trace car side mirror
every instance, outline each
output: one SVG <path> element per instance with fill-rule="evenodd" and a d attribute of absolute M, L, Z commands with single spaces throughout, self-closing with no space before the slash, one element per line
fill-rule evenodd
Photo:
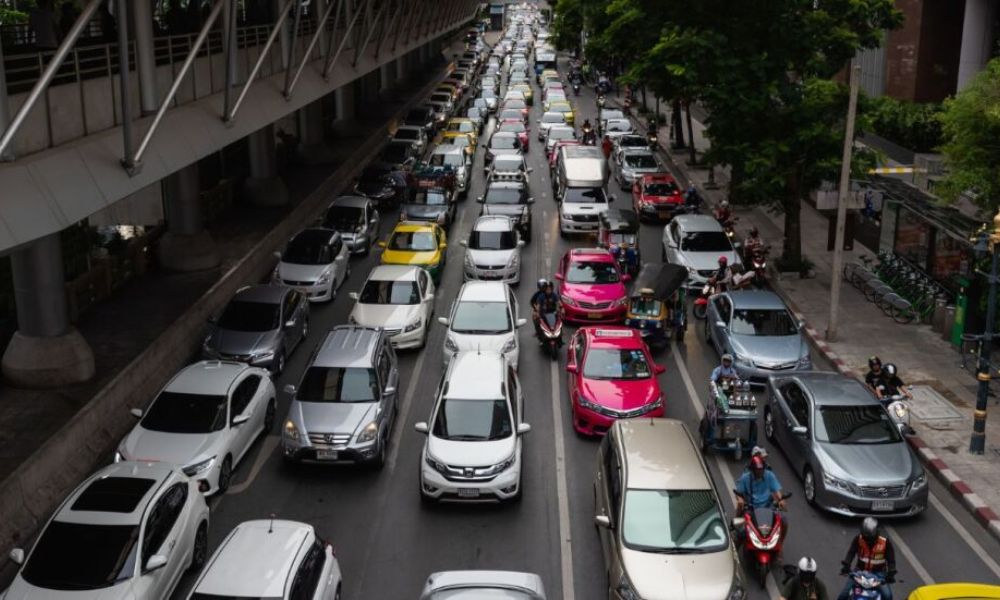
<path fill-rule="evenodd" d="M 610 518 L 606 515 L 597 515 L 594 517 L 594 521 L 597 526 L 607 529 L 611 529 L 611 522 Z"/>
<path fill-rule="evenodd" d="M 459 244 L 464 247 L 468 247 L 468 241 L 466 240 L 461 240 L 460 239 Z"/>
<path fill-rule="evenodd" d="M 244 424 L 248 422 L 250 418 L 250 415 L 244 414 L 233 417 L 232 422 L 232 426 L 239 426 Z"/>
<path fill-rule="evenodd" d="M 526 204 L 533 204 L 535 201 L 534 197 L 528 197 L 526 202 L 528 203 Z"/>
<path fill-rule="evenodd" d="M 528 323 L 527 319 L 523 318 L 519 318 L 516 322 L 516 326 L 519 328 L 524 326 Z"/>
<path fill-rule="evenodd" d="M 141 418 L 143 415 L 143 409 L 139 408 L 133 408 L 129 410 L 130 414 L 137 418 Z"/>
<path fill-rule="evenodd" d="M 476 198 L 476 202 L 479 203 L 483 203 L 484 201 L 484 196 L 479 196 Z"/>
<path fill-rule="evenodd" d="M 154 571 L 163 567 L 167 564 L 167 557 L 163 555 L 156 554 L 156 555 L 151 556 L 145 565 L 145 571 L 149 572 Z"/>
<path fill-rule="evenodd" d="M 666 368 L 662 365 L 658 364 L 654 364 L 654 370 L 656 374 L 662 374 L 666 372 Z"/>
<path fill-rule="evenodd" d="M 725 328 L 726 326 L 725 322 L 721 320 L 719 320 L 715 322 L 716 327 Z"/>
<path fill-rule="evenodd" d="M 377 245 L 382 248 L 386 248 L 387 247 L 387 243 L 385 241 L 381 241 L 381 240 L 377 242 Z"/>
<path fill-rule="evenodd" d="M 438 317 L 438 322 L 443 325 L 448 326 L 450 325 L 450 320 L 446 317 Z"/>
<path fill-rule="evenodd" d="M 614 203 L 616 200 L 617 199 L 615 195 L 610 195 L 609 198 L 609 203 Z"/>
<path fill-rule="evenodd" d="M 360 296 L 361 295 L 357 292 L 348 292 L 348 297 L 355 301 L 359 300 Z"/>
<path fill-rule="evenodd" d="M 738 530 L 742 529 L 745 524 L 745 519 L 742 517 L 736 517 L 731 520 L 730 525 L 731 529 Z"/>
<path fill-rule="evenodd" d="M 294 318 L 290 320 L 286 321 L 284 325 L 286 329 L 287 328 L 292 328 L 296 326 L 297 322 Z"/>
<path fill-rule="evenodd" d="M 798 320 L 797 323 L 798 328 L 801 329 L 805 328 L 806 324 L 807 323 L 803 320 Z"/>
<path fill-rule="evenodd" d="M 534 169 L 530 167 L 529 167 L 524 171 L 529 174 L 532 173 Z"/>
<path fill-rule="evenodd" d="M 568 363 L 566 366 L 566 372 L 574 374 L 578 372 L 578 371 L 577 367 L 575 363 Z"/>
<path fill-rule="evenodd" d="M 808 433 L 808 428 L 804 426 L 794 426 L 791 430 L 794 435 L 805 437 Z"/>
<path fill-rule="evenodd" d="M 531 426 L 527 423 L 520 423 L 517 427 L 517 434 L 522 435 L 527 433 L 531 431 Z"/>
<path fill-rule="evenodd" d="M 395 386 L 387 386 L 383 391 L 383 395 L 386 396 L 390 396 L 396 393 L 396 391 L 397 391 Z"/>
<path fill-rule="evenodd" d="M 414 426 L 415 431 L 419 433 L 427 434 L 429 430 L 427 422 L 417 422 Z"/>
<path fill-rule="evenodd" d="M 553 277 L 554 277 L 554 279 L 561 281 L 565 278 L 564 277 L 562 273 L 555 273 Z"/>
<path fill-rule="evenodd" d="M 622 280 L 625 284 L 626 283 L 630 282 L 632 278 L 630 274 L 629 273 L 625 273 L 623 274 L 622 275 Z"/>
<path fill-rule="evenodd" d="M 218 318 L 217 317 L 213 315 L 214 316 L 210 316 L 207 318 L 207 322 L 212 325 L 214 325 L 218 322 Z"/>
<path fill-rule="evenodd" d="M 21 548 L 15 548 L 10 551 L 9 556 L 10 560 L 18 565 L 23 565 L 25 558 L 25 551 Z"/>
<path fill-rule="evenodd" d="M 283 389 L 283 391 L 287 394 L 292 395 L 294 396 L 297 390 L 296 386 L 293 384 L 286 384 Z"/>

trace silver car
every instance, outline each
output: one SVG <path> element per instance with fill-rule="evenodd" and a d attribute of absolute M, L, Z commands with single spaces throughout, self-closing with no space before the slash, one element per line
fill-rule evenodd
<path fill-rule="evenodd" d="M 633 148 L 622 148 L 616 156 L 615 166 L 617 171 L 616 179 L 623 190 L 631 190 L 635 181 L 645 174 L 664 172 L 664 168 L 659 162 L 653 152 L 647 148 Z"/>
<path fill-rule="evenodd" d="M 769 378 L 764 418 L 765 435 L 770 442 L 781 447 L 795 472 L 803 479 L 804 496 L 808 502 L 840 515 L 890 517 L 912 516 L 925 510 L 928 498 L 927 474 L 886 411 L 862 384 L 855 379 L 828 372 L 804 372 Z"/>
<path fill-rule="evenodd" d="M 280 284 L 302 291 L 311 302 L 323 302 L 333 300 L 337 290 L 344 282 L 350 274 L 349 251 L 339 233 L 331 229 L 315 227 L 303 230 L 290 239 L 282 253 L 277 253 L 279 261 L 272 275 L 273 283 Z"/>
<path fill-rule="evenodd" d="M 463 240 L 459 243 L 466 248 L 464 274 L 465 280 L 498 280 L 515 286 L 520 280 L 521 249 L 525 244 L 516 229 L 516 222 L 512 217 L 505 215 L 484 215 L 477 219 L 468 241 Z"/>
<path fill-rule="evenodd" d="M 276 375 L 282 372 L 288 356 L 307 335 L 309 316 L 309 303 L 301 292 L 286 287 L 274 285 L 256 285 L 242 288 L 233 297 L 219 316 L 210 320 L 210 328 L 202 346 L 202 354 L 204 358 L 236 361 L 267 369 Z"/>
<path fill-rule="evenodd" d="M 379 234 L 380 216 L 374 202 L 369 198 L 362 196 L 341 196 L 329 205 L 323 219 L 323 226 L 338 232 L 352 254 L 368 254 L 371 248 L 377 240 Z"/>
<path fill-rule="evenodd" d="M 286 385 L 284 391 L 293 397 L 282 431 L 281 441 L 284 458 L 291 462 L 305 461 L 322 463 L 343 462 L 365 463 L 379 469 L 384 465 L 390 435 L 397 413 L 398 370 L 396 356 L 384 330 L 348 325 L 334 327 L 316 351 L 298 386 Z"/>
<path fill-rule="evenodd" d="M 688 287 L 700 287 L 717 271 L 719 256 L 725 256 L 730 266 L 741 264 L 740 256 L 718 222 L 710 215 L 676 215 L 663 230 L 662 243 L 662 261 L 686 267 L 689 272 Z"/>
<path fill-rule="evenodd" d="M 769 376 L 795 370 L 810 370 L 812 366 L 807 340 L 801 334 L 800 325 L 778 296 L 771 291 L 755 290 L 725 292 L 714 296 L 709 301 L 705 323 L 705 337 L 720 354 L 733 354 L 735 367 L 741 378 L 763 386 Z"/>
<path fill-rule="evenodd" d="M 546 598 L 542 581 L 538 575 L 509 571 L 468 571 L 450 571 L 433 573 L 428 578 L 419 600 L 440 600 L 466 598 L 488 598 L 498 600 L 542 600 Z"/>

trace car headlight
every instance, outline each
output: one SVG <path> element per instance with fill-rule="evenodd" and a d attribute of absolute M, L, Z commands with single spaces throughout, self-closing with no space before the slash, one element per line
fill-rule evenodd
<path fill-rule="evenodd" d="M 501 349 L 501 354 L 505 354 L 513 351 L 516 347 L 516 337 L 511 337 L 503 346 Z"/>
<path fill-rule="evenodd" d="M 576 302 L 571 298 L 565 294 L 561 294 L 560 297 L 562 302 L 570 306 L 576 306 Z"/>
<path fill-rule="evenodd" d="M 470 269 L 475 269 L 476 265 L 473 259 L 472 255 L 467 253 L 465 256 L 465 262 L 466 266 Z"/>
<path fill-rule="evenodd" d="M 824 472 L 823 475 L 823 481 L 825 486 L 829 489 L 835 489 L 847 492 L 853 495 L 860 495 L 860 492 L 855 484 L 832 476 Z"/>
<path fill-rule="evenodd" d="M 519 266 L 520 258 L 519 253 L 513 253 L 511 257 L 508 262 L 507 267 L 509 269 L 517 268 Z"/>
<path fill-rule="evenodd" d="M 370 442 L 376 439 L 378 432 L 378 425 L 374 422 L 370 422 L 361 430 L 356 439 L 356 443 L 365 443 Z"/>
<path fill-rule="evenodd" d="M 744 589 L 740 580 L 735 578 L 734 581 L 727 596 L 727 600 L 744 600 L 747 596 L 746 590 Z"/>
<path fill-rule="evenodd" d="M 596 403 L 592 402 L 582 395 L 578 395 L 577 400 L 581 407 L 594 411 L 600 411 L 602 407 Z"/>
<path fill-rule="evenodd" d="M 628 579 L 627 575 L 623 572 L 620 576 L 616 589 L 617 594 L 624 600 L 642 600 L 638 593 L 634 589 Z"/>
<path fill-rule="evenodd" d="M 911 491 L 915 491 L 920 489 L 927 485 L 927 478 L 926 473 L 922 473 L 917 477 L 911 481 L 910 485 Z"/>
<path fill-rule="evenodd" d="M 807 368 L 811 366 L 811 357 L 807 354 L 798 360 L 797 366 Z"/>
<path fill-rule="evenodd" d="M 422 323 L 421 319 L 418 317 L 417 319 L 411 322 L 405 326 L 404 333 L 408 333 L 419 329 Z"/>
<path fill-rule="evenodd" d="M 660 408 L 664 405 L 663 397 L 661 396 L 655 400 L 651 403 L 646 405 L 644 408 L 649 411 Z"/>
<path fill-rule="evenodd" d="M 294 441 L 298 441 L 301 439 L 301 435 L 295 423 L 291 419 L 287 419 L 284 424 L 283 429 L 283 436 L 289 439 Z"/>
<path fill-rule="evenodd" d="M 445 340 L 444 347 L 445 351 L 451 353 L 458 353 L 459 349 L 457 345 L 452 336 L 448 335 Z"/>
<path fill-rule="evenodd" d="M 515 455 L 512 455 L 502 462 L 494 465 L 484 470 L 481 474 L 484 476 L 489 476 L 496 475 L 505 471 L 513 465 L 515 461 Z"/>
<path fill-rule="evenodd" d="M 207 470 L 213 466 L 216 456 L 211 457 L 206 459 L 186 466 L 182 468 L 182 469 L 186 476 L 192 477 Z"/>
<path fill-rule="evenodd" d="M 316 282 L 317 285 L 324 285 L 330 281 L 331 275 L 329 271 L 324 271 L 320 276 Z"/>
<path fill-rule="evenodd" d="M 627 297 L 623 297 L 614 301 L 612 305 L 614 307 L 624 306 L 627 303 L 628 299 Z"/>
<path fill-rule="evenodd" d="M 448 469 L 444 464 L 437 460 L 428 453 L 425 453 L 425 462 L 429 467 L 442 474 L 445 475 L 448 473 Z"/>
<path fill-rule="evenodd" d="M 127 455 L 122 446 L 120 446 L 116 451 L 114 455 L 114 462 L 116 463 L 121 462 L 129 460 L 128 459 Z"/>
<path fill-rule="evenodd" d="M 280 282 L 280 267 L 276 266 L 273 271 L 272 273 L 272 277 L 271 277 L 273 282 Z"/>

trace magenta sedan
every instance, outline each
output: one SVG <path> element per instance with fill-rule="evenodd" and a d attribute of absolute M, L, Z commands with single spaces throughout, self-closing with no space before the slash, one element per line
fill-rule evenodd
<path fill-rule="evenodd" d="M 604 249 L 595 248 L 591 249 L 574 249 L 569 251 L 562 257 L 555 277 L 559 284 L 558 290 L 565 312 L 565 319 L 570 322 L 600 324 L 618 323 L 622 321 L 626 313 L 627 295 L 624 284 L 630 279 L 630 275 L 621 273 L 616 262 L 610 252 Z"/>

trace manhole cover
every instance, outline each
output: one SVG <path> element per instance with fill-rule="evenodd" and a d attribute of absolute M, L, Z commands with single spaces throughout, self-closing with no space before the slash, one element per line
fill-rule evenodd
<path fill-rule="evenodd" d="M 921 421 L 942 421 L 963 419 L 961 413 L 946 399 L 931 387 L 923 385 L 915 385 L 910 388 L 913 395 L 913 400 L 910 404 L 913 417 Z"/>

